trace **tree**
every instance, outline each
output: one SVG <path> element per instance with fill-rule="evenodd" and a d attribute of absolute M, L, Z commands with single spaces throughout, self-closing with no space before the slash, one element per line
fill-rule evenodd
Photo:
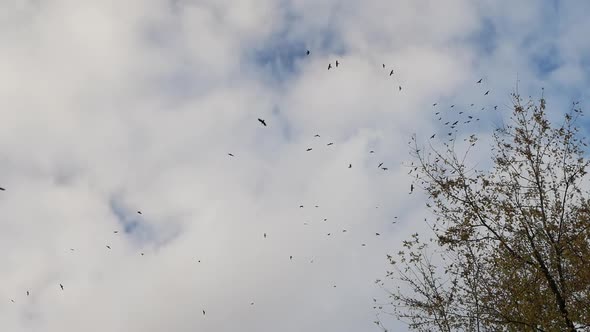
<path fill-rule="evenodd" d="M 561 124 L 555 127 L 546 117 L 546 99 L 525 102 L 514 92 L 512 114 L 510 124 L 497 129 L 493 132 L 492 166 L 483 170 L 468 165 L 467 158 L 475 145 L 479 145 L 477 136 L 473 135 L 466 139 L 466 152 L 460 154 L 454 141 L 445 143 L 443 148 L 419 148 L 414 137 L 412 148 L 417 175 L 417 182 L 425 191 L 429 199 L 427 204 L 436 219 L 430 223 L 434 236 L 424 243 L 416 233 L 404 245 L 404 250 L 387 258 L 394 268 L 386 276 L 396 280 L 398 287 L 388 290 L 394 316 L 408 322 L 412 330 L 425 331 L 590 331 L 590 196 L 586 186 L 588 161 L 584 155 L 585 143 L 576 124 L 582 113 L 575 102 Z"/>

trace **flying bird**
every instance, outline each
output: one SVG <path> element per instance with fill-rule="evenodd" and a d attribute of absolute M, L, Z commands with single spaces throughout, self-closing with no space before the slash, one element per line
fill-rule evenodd
<path fill-rule="evenodd" d="M 337 59 L 335 63 L 336 67 L 340 66 L 339 65 L 339 63 Z"/>
<path fill-rule="evenodd" d="M 64 291 L 64 286 L 60 283 L 59 285 L 62 291 L 63 289 Z"/>
<path fill-rule="evenodd" d="M 205 315 L 205 310 L 202 310 L 203 315 Z"/>
<path fill-rule="evenodd" d="M 385 68 L 385 64 L 382 64 L 383 68 Z"/>
<path fill-rule="evenodd" d="M 394 70 L 391 70 L 389 76 L 392 76 L 394 72 Z"/>
<path fill-rule="evenodd" d="M 482 79 L 480 79 L 475 83 L 480 84 L 482 81 Z"/>
<path fill-rule="evenodd" d="M 318 134 L 314 135 L 314 137 L 321 137 L 319 136 L 321 135 Z"/>
<path fill-rule="evenodd" d="M 388 170 L 388 169 L 389 168 L 385 167 L 380 168 L 385 171 Z"/>
<path fill-rule="evenodd" d="M 265 233 L 263 235 L 265 239 L 267 236 L 267 234 Z"/>
<path fill-rule="evenodd" d="M 380 236 L 380 233 L 376 233 L 375 232 L 376 236 Z"/>
<path fill-rule="evenodd" d="M 328 70 L 332 68 L 331 65 L 332 64 L 329 64 L 328 69 Z"/>
<path fill-rule="evenodd" d="M 1 187 L 0 186 L 0 191 L 5 191 L 5 188 Z"/>
<path fill-rule="evenodd" d="M 374 150 L 370 150 L 369 153 L 374 153 Z"/>
<path fill-rule="evenodd" d="M 490 91 L 489 89 L 488 91 L 486 91 L 484 95 L 488 95 Z"/>
<path fill-rule="evenodd" d="M 306 152 L 307 151 L 311 151 L 313 149 L 311 148 L 307 148 Z"/>
<path fill-rule="evenodd" d="M 26 295 L 29 296 L 30 292 L 29 294 L 29 291 L 26 291 Z"/>
<path fill-rule="evenodd" d="M 258 118 L 258 121 L 266 127 L 267 125 L 265 121 L 265 120 Z"/>
<path fill-rule="evenodd" d="M 326 145 L 329 146 L 330 146 L 334 144 L 335 143 L 331 142 Z"/>
<path fill-rule="evenodd" d="M 350 163 L 348 168 L 352 168 L 352 165 Z"/>
<path fill-rule="evenodd" d="M 414 189 L 414 185 L 412 184 L 411 183 L 410 192 L 411 193 L 412 193 Z"/>
<path fill-rule="evenodd" d="M 290 260 L 292 260 L 293 256 L 290 256 Z"/>
<path fill-rule="evenodd" d="M 109 249 L 110 249 L 112 248 L 108 245 L 105 246 Z"/>
<path fill-rule="evenodd" d="M 437 103 L 434 103 L 432 106 L 435 107 L 433 106 L 437 106 Z"/>
<path fill-rule="evenodd" d="M 400 87 L 399 85 L 399 91 L 403 90 L 402 89 L 401 85 Z"/>
<path fill-rule="evenodd" d="M 432 139 L 434 138 L 436 134 L 434 134 L 429 138 Z"/>
<path fill-rule="evenodd" d="M 298 207 L 302 208 L 305 206 L 301 205 Z"/>
<path fill-rule="evenodd" d="M 141 211 L 137 211 L 137 213 L 141 215 L 143 213 Z"/>
<path fill-rule="evenodd" d="M 229 156 L 234 157 L 234 155 L 232 153 L 228 153 Z"/>
<path fill-rule="evenodd" d="M 310 51 L 308 50 L 307 49 L 306 55 L 310 55 Z"/>
<path fill-rule="evenodd" d="M 381 162 L 378 166 L 379 169 L 383 164 L 383 162 Z"/>
<path fill-rule="evenodd" d="M 116 230 L 114 231 L 112 232 L 116 234 L 119 232 Z"/>

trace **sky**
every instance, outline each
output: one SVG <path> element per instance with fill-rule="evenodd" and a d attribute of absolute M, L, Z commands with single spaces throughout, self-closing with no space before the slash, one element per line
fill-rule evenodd
<path fill-rule="evenodd" d="M 428 236 L 426 198 L 419 188 L 410 193 L 408 138 L 414 133 L 421 144 L 441 144 L 449 137 L 443 121 L 460 120 L 456 141 L 476 132 L 484 143 L 472 153 L 475 160 L 486 162 L 490 150 L 485 137 L 510 114 L 510 94 L 518 84 L 520 94 L 538 99 L 544 87 L 550 118 L 557 118 L 575 102 L 587 100 L 590 66 L 589 1 L 428 0 L 200 0 L 2 0 L 0 6 L 0 188 L 0 272 L 0 325 L 4 331 L 72 332 L 77 331 L 286 331 L 379 331 L 372 299 L 386 300 L 387 296 L 373 281 L 384 278 L 389 267 L 385 255 L 395 253 L 413 232 Z M 406 325 L 390 317 L 381 317 L 389 331 L 407 331 Z M 481 119 L 464 125 L 466 115 Z"/>

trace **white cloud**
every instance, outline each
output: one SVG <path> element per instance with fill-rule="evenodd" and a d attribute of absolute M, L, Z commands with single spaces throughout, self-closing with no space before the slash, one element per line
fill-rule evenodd
<path fill-rule="evenodd" d="M 537 86 L 581 88 L 586 80 L 575 71 L 582 68 L 586 49 L 568 15 L 577 17 L 575 8 L 559 11 L 560 27 L 551 37 L 566 61 L 542 82 L 536 80 L 529 56 L 547 44 L 537 15 L 552 12 L 534 2 L 521 3 L 517 9 L 495 1 L 477 5 L 467 1 L 270 1 L 53 1 L 4 1 L 0 8 L 0 185 L 8 190 L 0 193 L 0 246 L 4 257 L 0 274 L 0 325 L 8 331 L 226 331 L 239 329 L 245 331 L 356 331 L 373 329 L 372 298 L 385 296 L 372 282 L 386 273 L 385 253 L 396 252 L 401 239 L 416 231 L 424 232 L 424 197 L 417 192 L 408 196 L 411 178 L 401 163 L 410 159 L 406 142 L 414 131 L 423 142 L 434 131 L 446 135 L 433 113 L 433 102 L 444 117 L 453 118 L 450 103 L 481 117 L 481 122 L 465 132 L 490 130 L 491 105 L 507 105 L 517 70 L 525 91 L 537 94 Z M 293 49 L 294 67 L 273 78 L 272 65 L 253 55 L 269 51 L 270 44 Z M 485 55 L 471 38 L 482 28 L 484 20 L 494 23 L 497 49 Z M 555 105 L 570 103 L 570 96 L 556 95 Z M 114 202 L 125 221 L 120 221 L 111 206 Z M 484 76 L 484 86 L 475 86 L 474 81 Z M 136 230 L 126 235 L 123 223 Z M 268 127 L 260 126 L 258 117 L 266 119 Z M 327 71 L 337 58 L 341 65 Z M 393 323 L 391 330 L 403 328 L 403 324 Z M 376 168 L 382 161 L 389 171 Z"/>

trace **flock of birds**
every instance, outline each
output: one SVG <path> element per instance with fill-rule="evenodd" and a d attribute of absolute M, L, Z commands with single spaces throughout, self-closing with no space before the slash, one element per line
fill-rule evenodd
<path fill-rule="evenodd" d="M 443 120 L 443 114 L 437 110 L 434 114 L 443 127 L 449 129 L 445 131 L 447 136 L 452 136 L 458 132 L 458 126 L 461 124 L 468 124 L 474 121 L 480 121 L 480 118 L 471 114 L 465 114 L 465 111 L 457 111 L 456 115 L 464 117 L 461 119 L 455 118 L 449 121 Z M 330 70 L 343 66 L 340 61 L 336 60 L 333 67 L 331 62 L 327 68 Z M 259 124 L 264 127 L 268 127 L 269 123 L 263 118 L 257 118 Z M 379 162 L 377 168 L 387 172 L 388 167 L 385 167 L 383 162 Z M 381 66 L 388 71 L 389 76 L 394 76 L 394 69 L 388 70 L 385 64 Z M 409 189 L 409 194 L 413 194 L 415 187 L 412 182 Z M 481 85 L 483 81 L 483 77 L 475 82 L 476 85 Z M 59 287 L 61 291 L 65 291 L 64 285 L 59 282 Z M 409 173 L 410 174 L 417 169 L 413 164 Z M 25 295 L 30 297 L 31 291 L 26 289 Z M 490 90 L 486 90 L 482 95 L 489 96 Z M 438 103 L 433 103 L 431 107 L 438 108 Z M 449 110 L 455 109 L 455 104 L 449 106 Z M 381 306 L 375 304 L 374 309 L 381 309 Z M 430 135 L 430 139 L 434 139 L 437 133 Z M 231 152 L 227 154 L 231 157 L 237 157 Z M 330 146 L 334 145 L 334 142 L 330 142 L 325 145 Z M 308 49 L 305 55 L 309 56 L 311 53 Z M 398 85 L 398 91 L 402 91 L 402 86 Z M 320 134 L 315 134 L 313 138 L 319 138 Z M 0 187 L 0 191 L 6 191 L 5 187 Z M 263 238 L 267 239 L 267 233 L 263 233 Z M 106 249 L 111 250 L 111 246 L 107 244 Z M 202 309 L 202 315 L 206 315 L 205 309 Z M 352 168 L 352 163 L 348 163 L 348 168 Z M 380 236 L 380 232 L 376 232 L 374 236 Z M 374 149 L 369 151 L 370 154 L 375 153 Z M 473 108 L 475 106 L 472 102 L 469 107 Z M 314 149 L 310 147 L 305 150 L 311 151 Z M 293 256 L 289 255 L 289 260 L 293 260 Z M 137 214 L 142 215 L 142 211 L 137 211 Z M 116 230 L 112 232 L 116 234 L 120 231 Z M 140 252 L 140 256 L 144 256 L 144 252 Z M 497 105 L 492 107 L 497 111 Z M 304 205 L 299 205 L 299 208 L 304 208 Z M 341 231 L 346 234 L 346 228 Z M 454 137 L 450 137 L 450 141 L 454 140 Z M 14 303 L 14 298 L 9 300 Z M 322 221 L 327 222 L 326 217 Z M 367 246 L 363 242 L 361 246 Z M 250 305 L 254 305 L 254 302 L 250 302 Z M 333 233 L 326 233 L 329 236 Z M 71 247 L 70 251 L 75 251 Z M 481 110 L 485 110 L 484 106 Z M 313 263 L 313 259 L 309 262 Z M 316 209 L 319 206 L 315 205 Z M 334 289 L 337 286 L 333 285 Z"/>

